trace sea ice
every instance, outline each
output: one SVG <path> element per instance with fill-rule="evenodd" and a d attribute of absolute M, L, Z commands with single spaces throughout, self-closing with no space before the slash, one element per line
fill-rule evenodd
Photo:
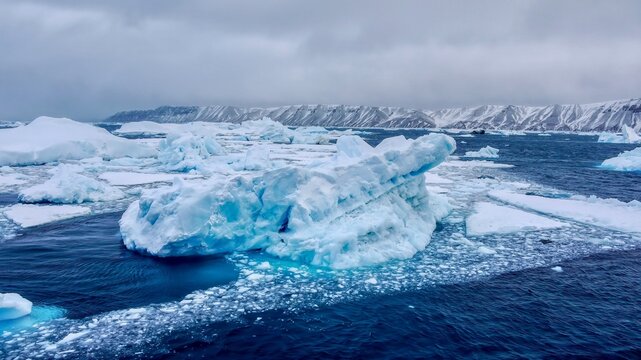
<path fill-rule="evenodd" d="M 71 218 L 90 214 L 91 210 L 87 207 L 72 205 L 44 205 L 20 204 L 16 204 L 4 210 L 4 215 L 17 224 L 24 228 L 36 226 Z"/>
<path fill-rule="evenodd" d="M 422 173 L 440 164 L 455 148 L 454 139 L 440 134 L 432 134 L 410 141 L 401 136 L 386 139 L 374 149 L 357 136 L 340 137 L 336 145 L 337 153 L 333 158 L 322 163 L 306 167 L 287 166 L 251 176 L 238 176 L 220 180 L 209 180 L 195 184 L 176 182 L 173 187 L 145 192 L 139 201 L 132 203 L 120 221 L 121 233 L 128 248 L 159 256 L 172 256 L 221 253 L 239 250 L 263 249 L 270 254 L 316 265 L 343 268 L 380 263 L 390 259 L 411 257 L 427 245 L 437 220 L 449 207 L 445 197 L 428 193 Z"/>
<path fill-rule="evenodd" d="M 85 202 L 111 201 L 123 198 L 125 195 L 122 191 L 103 182 L 90 178 L 79 173 L 83 170 L 77 166 L 63 165 L 59 165 L 53 169 L 53 176 L 44 183 L 28 188 L 22 190 L 19 195 L 20 201 L 27 203 L 38 203 L 45 202 L 65 204 L 77 204 Z"/>
<path fill-rule="evenodd" d="M 499 156 L 499 149 L 494 148 L 490 146 L 486 146 L 477 151 L 468 151 L 465 153 L 465 157 L 482 158 L 498 158 Z"/>
<path fill-rule="evenodd" d="M 112 135 L 107 130 L 90 125 L 63 118 L 39 117 L 27 125 L 8 129 L 0 129 L 0 165 L 24 165 L 41 164 L 63 160 L 76 160 L 98 156 L 108 159 L 122 157 L 149 157 L 155 155 L 155 150 L 139 143 Z"/>
<path fill-rule="evenodd" d="M 567 226 L 567 224 L 551 219 L 506 206 L 502 206 L 487 202 L 477 202 L 474 207 L 474 213 L 466 218 L 466 234 L 469 236 L 478 236 L 490 234 L 503 234 L 516 232 L 540 230 L 556 228 Z"/>
<path fill-rule="evenodd" d="M 31 313 L 32 309 L 32 303 L 28 300 L 24 298 L 20 295 L 16 293 L 0 293 L 0 321 L 4 320 L 8 320 L 15 319 L 25 316 Z"/>
<path fill-rule="evenodd" d="M 641 171 L 641 146 L 632 150 L 624 152 L 615 157 L 604 160 L 600 167 L 604 169 L 620 171 Z"/>
<path fill-rule="evenodd" d="M 508 203 L 514 206 L 582 223 L 588 224 L 625 232 L 641 233 L 641 203 L 634 201 L 626 203 L 613 199 L 605 199 L 578 197 L 567 199 L 550 198 L 532 195 L 525 195 L 503 190 L 494 190 L 487 193 L 491 198 Z"/>

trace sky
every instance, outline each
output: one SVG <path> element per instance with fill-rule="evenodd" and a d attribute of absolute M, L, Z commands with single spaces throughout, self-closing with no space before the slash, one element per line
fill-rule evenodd
<path fill-rule="evenodd" d="M 396 1 L 208 0 L 177 1 L 173 0 L 136 1 L 130 0 L 0 0 L 0 120 L 27 121 L 41 115 L 64 116 L 79 120 L 100 120 L 120 110 L 153 108 L 162 105 L 213 105 L 268 106 L 295 104 L 338 104 L 399 106 L 426 109 L 494 104 L 546 105 L 557 103 L 584 103 L 641 97 L 641 0 L 610 0 Z"/>

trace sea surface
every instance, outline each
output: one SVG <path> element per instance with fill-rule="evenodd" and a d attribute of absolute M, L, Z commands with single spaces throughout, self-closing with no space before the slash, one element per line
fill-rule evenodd
<path fill-rule="evenodd" d="M 641 249 L 624 251 L 606 251 L 559 262 L 563 272 L 551 271 L 549 267 L 530 268 L 467 281 L 372 294 L 342 301 L 290 311 L 278 309 L 252 315 L 252 320 L 238 319 L 211 323 L 199 328 L 197 333 L 176 335 L 175 341 L 134 356 L 173 359 L 213 358 L 474 358 L 610 357 L 641 358 Z M 117 212 L 69 220 L 22 231 L 17 237 L 0 243 L 0 292 L 18 292 L 42 309 L 57 309 L 58 315 L 73 319 L 81 319 L 114 310 L 142 307 L 152 304 L 179 300 L 193 291 L 231 283 L 240 276 L 235 264 L 224 256 L 160 259 L 139 255 L 124 248 L 119 233 L 118 221 L 121 214 Z M 641 174 L 600 170 L 597 165 L 634 145 L 596 143 L 596 137 L 561 134 L 509 136 L 487 134 L 470 137 L 457 136 L 457 155 L 489 145 L 501 150 L 498 162 L 516 166 L 502 170 L 516 177 L 573 194 L 641 201 Z M 365 139 L 374 145 L 389 136 L 418 137 L 426 132 L 416 130 L 371 130 Z M 16 194 L 0 194 L 0 205 L 17 203 Z M 0 322 L 0 332 L 20 324 Z M 0 358 L 2 354 L 2 340 L 0 336 Z"/>

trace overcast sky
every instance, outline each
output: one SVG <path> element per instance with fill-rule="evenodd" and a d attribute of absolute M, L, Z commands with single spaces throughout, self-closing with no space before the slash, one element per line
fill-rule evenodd
<path fill-rule="evenodd" d="M 520 104 L 583 103 L 641 96 L 641 0 L 514 1 L 492 1 L 267 1 L 159 0 L 149 1 L 115 0 L 52 1 L 0 0 L 0 120 L 29 120 L 39 115 L 64 116 L 82 120 L 101 119 L 119 110 L 149 108 L 165 104 L 188 105 L 228 104 L 233 105 L 276 105 L 308 103 L 387 105 L 431 109 L 486 104 Z"/>

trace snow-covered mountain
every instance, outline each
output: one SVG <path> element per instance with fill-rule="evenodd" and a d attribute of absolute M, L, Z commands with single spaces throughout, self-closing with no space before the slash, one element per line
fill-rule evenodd
<path fill-rule="evenodd" d="M 621 131 L 624 124 L 641 131 L 641 98 L 633 99 L 578 105 L 554 105 L 538 107 L 506 105 L 494 105 L 436 110 L 422 110 L 393 107 L 355 106 L 339 105 L 295 105 L 265 108 L 247 108 L 231 106 L 165 106 L 150 110 L 139 110 L 119 112 L 104 121 L 119 123 L 146 120 L 158 122 L 181 123 L 195 121 L 228 122 L 236 123 L 248 120 L 258 119 L 266 116 L 289 126 L 364 127 L 407 128 L 452 128 L 475 129 L 586 131 Z"/>

